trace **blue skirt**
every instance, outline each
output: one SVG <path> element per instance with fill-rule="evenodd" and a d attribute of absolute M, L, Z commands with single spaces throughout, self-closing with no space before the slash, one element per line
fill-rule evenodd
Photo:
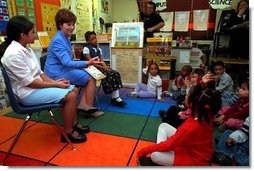
<path fill-rule="evenodd" d="M 63 78 L 70 81 L 71 84 L 74 85 L 86 86 L 86 84 L 90 76 L 85 70 L 78 69 L 75 69 L 71 70 L 53 79 L 56 80 L 62 78 Z"/>
<path fill-rule="evenodd" d="M 65 89 L 59 88 L 47 88 L 37 89 L 31 93 L 31 94 L 24 98 L 20 100 L 21 103 L 28 106 L 38 105 L 50 103 L 58 103 L 63 99 L 64 99 L 67 94 L 74 89 L 74 85 L 70 85 L 69 87 Z"/>

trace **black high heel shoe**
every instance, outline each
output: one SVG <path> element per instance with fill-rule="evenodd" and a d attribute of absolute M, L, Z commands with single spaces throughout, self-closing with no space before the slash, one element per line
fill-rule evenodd
<path fill-rule="evenodd" d="M 73 135 L 75 131 L 73 128 L 73 131 L 69 134 L 67 134 L 68 137 L 72 143 L 82 143 L 86 141 L 87 141 L 87 139 L 86 135 L 83 135 L 79 133 L 77 136 L 73 136 Z M 66 143 L 68 143 L 64 136 L 62 134 L 61 138 L 61 142 Z"/>
<path fill-rule="evenodd" d="M 80 127 L 78 127 L 79 123 L 77 123 L 77 124 L 73 126 L 73 130 L 77 131 L 79 134 L 83 134 L 83 135 L 90 132 L 90 128 L 88 126 L 80 125 Z"/>

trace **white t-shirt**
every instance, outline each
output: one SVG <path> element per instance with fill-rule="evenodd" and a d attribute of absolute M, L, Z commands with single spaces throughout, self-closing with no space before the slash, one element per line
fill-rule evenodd
<path fill-rule="evenodd" d="M 20 99 L 22 99 L 26 97 L 32 93 L 35 89 L 34 89 L 27 87 L 30 84 L 36 79 L 38 79 L 42 80 L 40 76 L 43 72 L 41 70 L 39 66 L 39 63 L 32 49 L 28 47 L 27 48 L 23 47 L 19 42 L 13 41 L 12 42 L 8 47 L 5 52 L 1 60 L 2 63 L 10 79 L 12 89 L 15 95 Z"/>
<path fill-rule="evenodd" d="M 159 75 L 153 76 L 150 74 L 148 75 L 147 90 L 151 93 L 156 94 L 156 88 L 157 90 L 157 99 L 161 99 L 162 89 L 162 80 L 160 76 Z"/>

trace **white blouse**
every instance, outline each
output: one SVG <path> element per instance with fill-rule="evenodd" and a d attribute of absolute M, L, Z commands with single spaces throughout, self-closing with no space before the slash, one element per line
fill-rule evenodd
<path fill-rule="evenodd" d="M 27 48 L 23 47 L 19 42 L 13 41 L 12 42 L 8 47 L 5 52 L 1 60 L 2 63 L 5 68 L 10 80 L 13 92 L 20 99 L 22 99 L 26 97 L 36 90 L 28 87 L 27 86 L 37 79 L 42 80 L 40 76 L 41 73 L 43 73 L 39 67 L 39 63 L 32 49 L 28 47 Z"/>

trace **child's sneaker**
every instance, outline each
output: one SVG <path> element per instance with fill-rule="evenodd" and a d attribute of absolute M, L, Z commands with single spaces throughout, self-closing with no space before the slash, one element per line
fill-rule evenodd
<path fill-rule="evenodd" d="M 168 91 L 164 91 L 163 93 L 165 97 L 172 97 L 174 95 L 172 93 Z"/>
<path fill-rule="evenodd" d="M 179 104 L 178 107 L 181 109 L 185 109 L 185 106 L 183 104 Z"/>
<path fill-rule="evenodd" d="M 131 92 L 126 95 L 129 97 L 133 97 L 137 98 L 138 97 L 137 92 Z"/>

